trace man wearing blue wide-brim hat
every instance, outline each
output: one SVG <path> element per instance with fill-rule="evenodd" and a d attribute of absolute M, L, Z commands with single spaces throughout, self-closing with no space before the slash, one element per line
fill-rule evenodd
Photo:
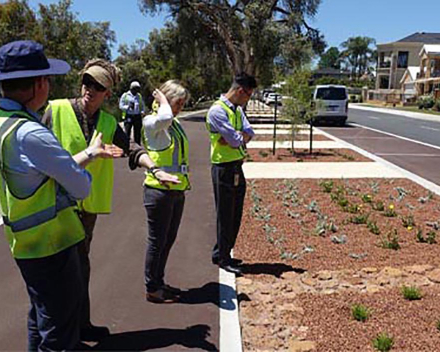
<path fill-rule="evenodd" d="M 76 212 L 76 200 L 85 198 L 90 191 L 91 176 L 83 167 L 94 157 L 106 157 L 107 153 L 102 146 L 100 137 L 84 151 L 72 156 L 62 148 L 53 134 L 40 123 L 40 117 L 36 112 L 46 104 L 50 86 L 49 76 L 65 74 L 71 69 L 65 61 L 46 58 L 42 45 L 32 41 L 15 41 L 0 47 L 0 82 L 3 96 L 0 100 L 0 163 L 2 182 L 0 182 L 0 201 L 5 233 L 13 256 L 25 281 L 31 304 L 28 319 L 28 351 L 58 351 L 78 348 L 79 338 L 79 308 L 82 289 L 77 249 L 77 244 L 84 239 L 84 230 Z"/>

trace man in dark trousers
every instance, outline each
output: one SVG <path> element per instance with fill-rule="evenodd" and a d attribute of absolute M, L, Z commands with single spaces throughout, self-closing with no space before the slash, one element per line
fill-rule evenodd
<path fill-rule="evenodd" d="M 253 131 L 243 110 L 243 106 L 248 102 L 257 85 L 254 77 L 243 73 L 236 76 L 232 85 L 228 92 L 220 97 L 209 110 L 207 116 L 207 127 L 210 135 L 211 149 L 212 177 L 217 215 L 217 242 L 213 249 L 212 256 L 212 262 L 227 271 L 238 275 L 242 273 L 239 265 L 242 261 L 231 258 L 231 251 L 234 247 L 241 223 L 246 186 L 246 182 L 242 168 L 246 145 L 254 135 Z"/>

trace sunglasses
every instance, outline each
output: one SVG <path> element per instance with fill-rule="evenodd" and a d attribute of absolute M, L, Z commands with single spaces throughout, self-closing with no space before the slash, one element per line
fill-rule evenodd
<path fill-rule="evenodd" d="M 95 90 L 99 92 L 103 92 L 107 90 L 105 87 L 100 84 L 90 76 L 88 75 L 84 75 L 82 80 L 82 84 L 88 88 L 94 89 Z"/>
<path fill-rule="evenodd" d="M 250 90 L 246 90 L 243 86 L 242 89 L 247 96 L 250 97 L 252 95 L 253 91 L 252 89 Z"/>

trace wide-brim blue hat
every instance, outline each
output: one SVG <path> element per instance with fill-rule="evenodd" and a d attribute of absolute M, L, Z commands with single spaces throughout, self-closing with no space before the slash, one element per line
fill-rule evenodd
<path fill-rule="evenodd" d="M 0 81 L 14 79 L 32 77 L 51 75 L 60 75 L 65 74 L 70 71 L 70 66 L 66 61 L 55 59 L 47 59 L 44 53 L 43 46 L 36 42 L 28 40 L 10 42 L 0 47 Z"/>

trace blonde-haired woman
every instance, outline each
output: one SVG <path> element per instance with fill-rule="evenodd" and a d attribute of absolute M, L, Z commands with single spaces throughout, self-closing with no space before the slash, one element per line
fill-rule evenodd
<path fill-rule="evenodd" d="M 154 91 L 153 95 L 158 106 L 157 112 L 147 116 L 143 119 L 144 145 L 156 167 L 148 170 L 144 184 L 144 204 L 147 213 L 148 235 L 145 263 L 145 273 L 146 299 L 151 302 L 158 303 L 173 303 L 179 301 L 180 290 L 166 284 L 164 280 L 166 263 L 171 249 L 175 241 L 183 212 L 185 197 L 185 191 L 191 187 L 188 176 L 188 140 L 182 126 L 175 117 L 179 114 L 183 107 L 190 97 L 188 90 L 181 85 L 178 81 L 170 80 Z M 180 184 L 162 184 L 155 176 L 161 171 L 167 172 L 178 177 Z"/>

